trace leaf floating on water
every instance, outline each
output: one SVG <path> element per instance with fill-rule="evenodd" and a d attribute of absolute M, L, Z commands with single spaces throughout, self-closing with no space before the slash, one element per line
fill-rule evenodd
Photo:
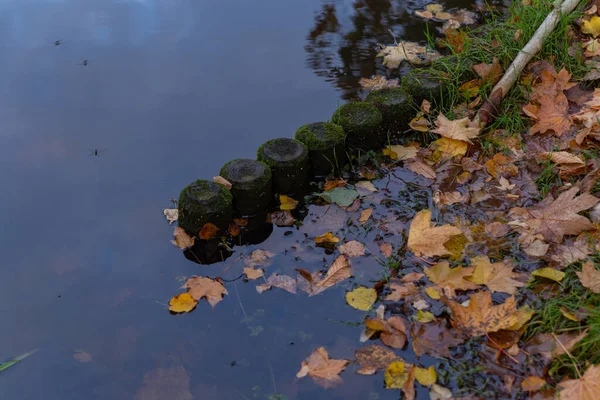
<path fill-rule="evenodd" d="M 179 313 L 190 312 L 195 308 L 198 303 L 190 294 L 186 292 L 175 296 L 170 300 L 169 305 L 169 311 L 175 313 Z"/>
<path fill-rule="evenodd" d="M 449 400 L 453 398 L 450 390 L 444 387 L 437 384 L 433 384 L 430 391 L 430 400 Z"/>
<path fill-rule="evenodd" d="M 201 229 L 198 234 L 199 238 L 203 240 L 209 240 L 215 238 L 218 232 L 219 232 L 219 228 L 217 227 L 213 224 L 209 222 L 204 225 Z"/>
<path fill-rule="evenodd" d="M 430 312 L 426 311 L 418 310 L 414 318 L 417 322 L 424 323 L 424 324 L 429 323 L 435 320 L 435 316 Z"/>
<path fill-rule="evenodd" d="M 92 361 L 93 357 L 88 353 L 82 350 L 74 350 L 72 354 L 73 358 L 81 363 L 88 363 Z"/>
<path fill-rule="evenodd" d="M 292 198 L 284 195 L 280 195 L 279 197 L 280 205 L 280 210 L 293 210 L 297 208 L 298 202 Z"/>
<path fill-rule="evenodd" d="M 411 328 L 412 346 L 413 350 L 418 357 L 424 354 L 427 354 L 433 357 L 447 358 L 451 357 L 450 348 L 462 344 L 464 340 L 457 331 L 447 328 L 445 320 L 438 319 L 426 324 L 414 323 Z"/>
<path fill-rule="evenodd" d="M 227 180 L 224 178 L 220 176 L 217 176 L 213 177 L 213 182 L 220 184 L 224 186 L 228 189 L 230 189 L 232 188 L 232 184 Z"/>
<path fill-rule="evenodd" d="M 204 296 L 212 307 L 219 303 L 228 292 L 221 282 L 217 280 L 205 277 L 195 276 L 188 279 L 181 288 L 188 289 L 188 293 L 194 300 L 201 300 Z"/>
<path fill-rule="evenodd" d="M 329 203 L 334 203 L 341 207 L 346 207 L 350 206 L 359 195 L 357 191 L 353 189 L 341 188 L 342 187 L 337 187 L 331 190 L 318 194 L 321 198 Z"/>
<path fill-rule="evenodd" d="M 373 212 L 373 208 L 369 208 L 362 211 L 358 220 L 361 224 L 363 224 L 368 221 Z"/>
<path fill-rule="evenodd" d="M 453 237 L 462 234 L 461 230 L 451 225 L 434 226 L 431 222 L 431 210 L 423 210 L 418 212 L 411 222 L 407 246 L 407 248 L 418 256 L 422 255 L 428 257 L 448 255 L 452 253 L 443 245 Z"/>
<path fill-rule="evenodd" d="M 300 371 L 295 375 L 299 378 L 302 378 L 308 375 L 312 377 L 317 384 L 325 388 L 330 388 L 343 383 L 342 379 L 339 375 L 351 361 L 340 359 L 341 360 L 331 359 L 323 346 L 313 351 L 313 352 L 309 357 L 302 362 Z"/>
<path fill-rule="evenodd" d="M 581 272 L 576 272 L 582 285 L 583 286 L 591 290 L 593 293 L 600 294 L 600 271 L 595 267 L 593 262 L 588 260 L 583 264 Z"/>
<path fill-rule="evenodd" d="M 427 386 L 431 386 L 436 382 L 437 378 L 437 374 L 435 368 L 431 366 L 425 370 L 425 368 L 415 367 L 415 379 L 422 385 Z"/>
<path fill-rule="evenodd" d="M 411 159 L 416 157 L 418 153 L 418 148 L 413 146 L 390 145 L 382 150 L 383 155 L 388 156 L 394 160 L 398 160 L 399 161 Z"/>
<path fill-rule="evenodd" d="M 328 232 L 324 234 L 315 238 L 315 242 L 317 245 L 321 245 L 325 247 L 333 246 L 334 245 L 339 242 L 340 239 L 338 237 L 334 236 L 332 232 Z"/>
<path fill-rule="evenodd" d="M 280 210 L 282 211 L 277 211 L 267 214 L 267 223 L 271 223 L 275 225 L 284 227 L 294 225 L 295 219 L 289 210 Z"/>
<path fill-rule="evenodd" d="M 192 237 L 188 236 L 186 232 L 181 228 L 179 227 L 175 227 L 173 235 L 174 235 L 175 239 L 170 242 L 182 249 L 185 249 L 194 245 L 195 239 Z"/>
<path fill-rule="evenodd" d="M 435 60 L 440 57 L 439 53 L 426 47 L 413 42 L 401 42 L 396 45 L 383 46 L 377 55 L 377 57 L 383 57 L 383 65 L 387 66 L 390 69 L 398 68 L 401 63 L 405 60 L 414 65 L 426 65 L 430 64 Z"/>
<path fill-rule="evenodd" d="M 360 181 L 355 184 L 355 187 L 358 188 L 363 189 L 369 192 L 377 192 L 378 190 L 374 185 L 373 183 L 367 180 L 365 181 Z"/>
<path fill-rule="evenodd" d="M 350 258 L 357 257 L 365 255 L 365 247 L 362 243 L 355 240 L 351 241 L 339 246 L 340 253 Z"/>
<path fill-rule="evenodd" d="M 334 180 L 329 180 L 325 182 L 324 187 L 324 191 L 329 191 L 335 189 L 333 188 L 342 187 L 342 188 L 347 185 L 347 181 L 343 179 L 336 179 Z"/>
<path fill-rule="evenodd" d="M 479 256 L 471 258 L 471 265 L 475 268 L 472 276 L 464 278 L 477 284 L 486 285 L 492 293 L 497 292 L 504 292 L 512 295 L 517 293 L 517 288 L 525 286 L 525 284 L 514 279 L 520 274 L 513 272 L 513 266 L 506 262 L 499 262 L 492 264 L 487 256 Z"/>
<path fill-rule="evenodd" d="M 243 268 L 243 272 L 249 280 L 255 280 L 260 278 L 264 276 L 264 270 L 261 268 L 255 269 L 252 267 L 245 267 L 247 268 Z"/>
<path fill-rule="evenodd" d="M 422 159 L 415 158 L 408 161 L 404 164 L 406 168 L 413 172 L 414 172 L 429 179 L 435 180 L 437 175 L 435 171 L 426 163 Z"/>
<path fill-rule="evenodd" d="M 396 356 L 394 352 L 391 350 L 382 346 L 376 345 L 369 345 L 362 347 L 355 351 L 355 359 L 361 368 L 355 372 L 359 374 L 364 375 L 373 375 L 379 370 L 385 370 L 389 364 L 395 361 L 403 361 L 400 357 Z"/>
<path fill-rule="evenodd" d="M 295 295 L 296 291 L 296 287 L 297 283 L 295 279 L 286 275 L 282 275 L 275 273 L 268 278 L 266 283 L 258 285 L 256 289 L 258 293 L 262 293 L 267 290 L 271 289 L 272 287 L 276 287 L 284 290 Z"/>
<path fill-rule="evenodd" d="M 379 248 L 383 256 L 387 258 L 391 257 L 393 251 L 393 247 L 392 244 L 384 242 L 379 245 Z"/>
<path fill-rule="evenodd" d="M 370 310 L 373 305 L 377 299 L 377 293 L 375 289 L 363 287 L 362 286 L 357 288 L 350 292 L 346 292 L 346 300 L 349 305 L 357 310 L 366 311 Z"/>
<path fill-rule="evenodd" d="M 320 280 L 315 283 L 315 290 L 310 294 L 311 296 L 320 293 L 324 290 L 352 276 L 349 260 L 343 255 L 339 255 L 330 267 L 326 274 L 324 278 Z"/>
<path fill-rule="evenodd" d="M 393 79 L 389 80 L 384 76 L 377 75 L 370 79 L 366 78 L 361 78 L 359 82 L 360 85 L 363 89 L 371 91 L 375 91 L 387 88 L 394 88 L 398 87 L 399 83 L 398 79 Z"/>
<path fill-rule="evenodd" d="M 178 209 L 174 208 L 176 209 L 164 209 L 163 212 L 164 215 L 169 222 L 169 225 L 178 220 Z"/>

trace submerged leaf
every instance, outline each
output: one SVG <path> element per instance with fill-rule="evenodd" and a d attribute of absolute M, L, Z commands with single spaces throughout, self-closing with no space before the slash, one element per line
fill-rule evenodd
<path fill-rule="evenodd" d="M 398 68 L 401 62 L 405 60 L 414 65 L 425 65 L 429 64 L 440 57 L 439 53 L 426 47 L 413 42 L 401 42 L 396 45 L 384 46 L 377 55 L 377 57 L 384 57 L 383 64 L 390 69 Z"/>
<path fill-rule="evenodd" d="M 209 240 L 215 238 L 218 232 L 219 232 L 219 228 L 213 224 L 209 222 L 204 225 L 201 229 L 198 234 L 199 238 L 203 240 Z"/>
<path fill-rule="evenodd" d="M 351 241 L 339 246 L 340 253 L 350 258 L 357 257 L 365 255 L 365 247 L 362 243 L 355 240 Z"/>
<path fill-rule="evenodd" d="M 271 289 L 272 287 L 276 287 L 284 290 L 295 295 L 296 291 L 296 287 L 297 283 L 295 279 L 289 276 L 285 275 L 281 275 L 277 273 L 273 273 L 267 280 L 266 283 L 256 286 L 257 293 L 262 293 L 267 290 Z"/>
<path fill-rule="evenodd" d="M 362 347 L 355 351 L 355 358 L 361 368 L 355 372 L 359 374 L 364 375 L 373 375 L 379 370 L 386 369 L 389 364 L 395 361 L 403 361 L 400 357 L 396 356 L 394 352 L 391 350 L 382 346 L 376 345 L 369 345 Z"/>

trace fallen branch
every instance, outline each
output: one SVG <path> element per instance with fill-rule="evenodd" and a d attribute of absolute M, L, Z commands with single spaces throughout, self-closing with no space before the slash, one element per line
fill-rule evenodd
<path fill-rule="evenodd" d="M 545 40 L 556 27 L 560 20 L 561 16 L 570 14 L 577 6 L 581 0 L 557 0 L 554 4 L 554 10 L 550 12 L 529 41 L 519 52 L 501 79 L 494 87 L 490 96 L 480 109 L 470 125 L 476 127 L 483 128 L 493 120 L 493 116 L 497 115 L 502 101 L 514 84 L 525 67 L 530 61 L 541 49 Z"/>

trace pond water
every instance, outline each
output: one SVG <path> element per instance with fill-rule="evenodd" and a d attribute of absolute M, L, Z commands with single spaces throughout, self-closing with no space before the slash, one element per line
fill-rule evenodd
<path fill-rule="evenodd" d="M 328 119 L 339 103 L 356 97 L 358 78 L 386 72 L 375 59 L 375 43 L 392 43 L 389 27 L 402 39 L 423 40 L 424 23 L 410 15 L 427 1 L 296 1 L 86 0 L 6 0 L 0 3 L 0 159 L 4 188 L 0 198 L 3 266 L 0 270 L 0 361 L 39 347 L 40 352 L 0 375 L 0 399 L 266 399 L 277 393 L 288 399 L 396 399 L 399 391 L 384 391 L 381 374 L 371 377 L 356 376 L 351 368 L 342 375 L 346 384 L 327 392 L 308 379 L 295 379 L 300 364 L 316 347 L 325 346 L 334 358 L 352 358 L 361 328 L 344 322 L 360 322 L 362 314 L 344 304 L 344 284 L 315 297 L 273 290 L 258 296 L 254 286 L 241 280 L 228 284 L 229 295 L 213 309 L 203 301 L 192 314 L 171 316 L 164 305 L 178 292 L 182 277 L 194 275 L 217 276 L 236 258 L 206 267 L 190 262 L 170 242 L 172 231 L 161 212 L 187 183 L 199 178 L 211 179 L 228 159 L 254 156 L 256 147 L 272 137 L 290 137 L 301 124 Z M 277 228 L 264 243 L 236 250 L 245 254 L 259 247 L 280 253 L 316 233 L 305 230 L 284 237 L 285 228 Z M 329 265 L 334 257 L 320 249 L 310 249 L 300 265 L 280 265 L 289 259 L 274 257 L 273 264 L 285 271 L 301 266 Z M 363 267 L 372 269 L 363 279 L 379 279 L 376 260 L 368 259 Z M 469 1 L 446 3 L 446 7 L 468 7 Z M 236 278 L 240 267 L 236 265 L 224 278 Z M 313 215 L 323 215 L 324 210 L 312 209 Z"/>

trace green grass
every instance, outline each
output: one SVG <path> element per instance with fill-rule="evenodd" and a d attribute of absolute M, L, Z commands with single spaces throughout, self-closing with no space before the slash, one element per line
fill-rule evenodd
<path fill-rule="evenodd" d="M 544 167 L 543 168 L 535 179 L 535 182 L 537 186 L 541 196 L 543 198 L 551 191 L 552 187 L 557 186 L 561 186 L 562 182 L 560 176 L 556 167 L 554 163 L 549 160 L 543 162 Z"/>

